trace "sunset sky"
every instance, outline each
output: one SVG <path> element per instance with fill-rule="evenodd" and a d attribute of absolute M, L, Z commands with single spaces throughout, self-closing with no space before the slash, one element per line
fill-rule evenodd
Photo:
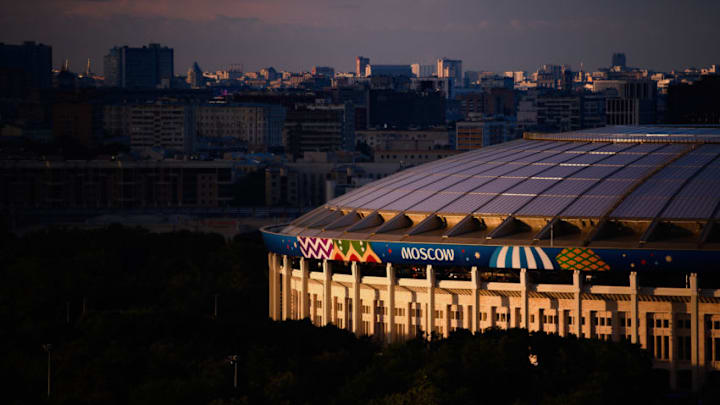
<path fill-rule="evenodd" d="M 463 70 L 534 70 L 543 63 L 570 64 L 576 70 L 582 60 L 586 71 L 609 65 L 612 52 L 625 51 L 629 65 L 661 70 L 720 64 L 720 1 L 592 1 L 582 0 L 544 1 L 426 0 L 217 0 L 203 2 L 190 0 L 28 0 L 5 2 L 0 18 L 0 41 L 10 43 L 32 40 L 52 45 L 54 65 L 59 66 L 66 57 L 70 58 L 72 70 L 82 71 L 88 57 L 92 59 L 95 72 L 102 72 L 102 56 L 114 45 L 139 46 L 153 41 L 175 48 L 175 72 L 184 73 L 196 59 L 204 70 L 221 69 L 232 63 L 243 63 L 246 71 L 272 66 L 279 70 L 307 71 L 314 65 L 328 65 L 342 71 L 354 70 L 354 56 L 366 55 L 375 63 L 431 63 L 441 56 L 463 59 Z"/>

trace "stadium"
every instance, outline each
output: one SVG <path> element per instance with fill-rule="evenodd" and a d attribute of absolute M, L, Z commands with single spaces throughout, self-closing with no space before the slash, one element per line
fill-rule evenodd
<path fill-rule="evenodd" d="M 672 387 L 696 390 L 709 374 L 720 369 L 720 284 L 715 273 L 720 256 L 720 128 L 637 127 L 606 127 L 589 130 L 552 134 L 526 133 L 522 139 L 475 150 L 405 170 L 348 192 L 288 224 L 263 228 L 263 237 L 269 252 L 269 315 L 275 320 L 308 318 L 318 325 L 329 324 L 391 342 L 422 336 L 446 336 L 458 327 L 476 331 L 491 327 L 512 328 L 615 341 L 626 339 L 643 346 L 653 355 L 655 366 L 665 372 Z"/>

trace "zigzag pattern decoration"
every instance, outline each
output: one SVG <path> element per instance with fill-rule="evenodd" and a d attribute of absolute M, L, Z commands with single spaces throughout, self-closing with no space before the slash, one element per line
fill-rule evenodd
<path fill-rule="evenodd" d="M 333 251 L 333 243 L 332 239 L 318 238 L 298 236 L 297 238 L 300 245 L 300 249 L 303 257 L 317 259 L 331 259 Z"/>
<path fill-rule="evenodd" d="M 333 252 L 333 260 L 381 263 L 381 260 L 373 250 L 370 243 L 365 241 L 337 240 L 336 238 L 333 242 L 335 248 Z"/>

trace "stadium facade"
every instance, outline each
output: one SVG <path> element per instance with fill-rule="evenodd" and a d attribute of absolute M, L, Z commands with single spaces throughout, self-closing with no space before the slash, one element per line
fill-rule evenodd
<path fill-rule="evenodd" d="M 641 345 L 652 353 L 656 367 L 667 371 L 672 387 L 697 389 L 710 372 L 720 369 L 720 285 L 713 281 L 720 253 L 720 128 L 607 127 L 591 130 L 552 134 L 527 133 L 522 139 L 461 154 L 407 170 L 371 183 L 330 201 L 289 224 L 262 229 L 269 256 L 269 316 L 275 320 L 310 318 L 317 326 L 331 323 L 360 335 L 372 335 L 390 342 L 435 334 L 443 337 L 459 327 L 474 331 L 490 327 L 516 328 L 615 341 L 625 339 Z"/>

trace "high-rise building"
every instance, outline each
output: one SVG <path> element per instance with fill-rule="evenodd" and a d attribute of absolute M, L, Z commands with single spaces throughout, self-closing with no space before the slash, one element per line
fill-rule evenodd
<path fill-rule="evenodd" d="M 204 87 L 204 83 L 203 72 L 199 66 L 197 62 L 195 62 L 192 67 L 188 70 L 187 79 L 187 83 L 193 88 L 197 88 Z"/>
<path fill-rule="evenodd" d="M 370 62 L 370 59 L 366 57 L 361 56 L 357 56 L 356 59 L 356 76 L 360 77 L 364 77 L 365 75 L 366 70 L 366 66 L 368 66 Z"/>
<path fill-rule="evenodd" d="M 624 53 L 613 53 L 612 58 L 612 67 L 616 67 L 625 68 L 626 66 L 626 57 Z"/>
<path fill-rule="evenodd" d="M 0 94 L 7 97 L 22 97 L 30 89 L 50 88 L 51 84 L 52 56 L 52 47 L 32 42 L 25 42 L 21 45 L 11 45 L 0 43 Z"/>
<path fill-rule="evenodd" d="M 143 88 L 170 87 L 174 74 L 174 49 L 155 44 L 150 44 L 141 48 L 131 48 L 127 46 L 112 48 L 104 58 L 105 82 L 106 86 L 129 88 Z"/>
<path fill-rule="evenodd" d="M 462 60 L 453 60 L 446 58 L 442 58 L 437 60 L 437 76 L 440 78 L 453 78 L 456 84 L 461 84 L 463 79 L 462 72 Z"/>
<path fill-rule="evenodd" d="M 418 78 L 423 78 L 432 77 L 435 73 L 435 66 L 431 65 L 422 65 L 418 63 L 411 65 L 411 70 L 414 76 Z"/>

